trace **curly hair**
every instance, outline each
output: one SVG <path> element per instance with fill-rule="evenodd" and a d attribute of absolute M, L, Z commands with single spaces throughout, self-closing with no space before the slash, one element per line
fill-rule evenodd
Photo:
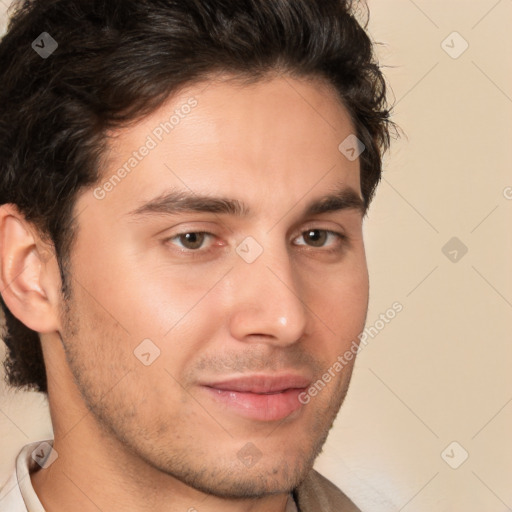
<path fill-rule="evenodd" d="M 258 80 L 277 70 L 296 77 L 322 78 L 333 87 L 351 117 L 357 136 L 367 148 L 360 157 L 361 189 L 366 206 L 370 203 L 381 176 L 382 155 L 389 147 L 392 122 L 386 96 L 386 83 L 374 51 L 374 45 L 366 31 L 367 23 L 359 22 L 354 2 L 341 0 L 17 0 L 7 31 L 0 45 L 0 204 L 12 203 L 54 248 L 62 281 L 62 295 L 67 295 L 69 259 L 76 233 L 73 212 L 78 192 L 101 180 L 102 158 L 107 150 L 107 131 L 139 120 L 158 109 L 179 87 L 208 79 L 217 71 L 249 80 Z M 1 297 L 0 304 L 5 315 L 4 343 L 8 346 L 4 363 L 7 383 L 13 386 L 47 393 L 46 374 L 39 334 L 26 326 L 11 313 Z M 59 45 L 51 55 L 41 56 L 33 45 L 47 32 Z"/>

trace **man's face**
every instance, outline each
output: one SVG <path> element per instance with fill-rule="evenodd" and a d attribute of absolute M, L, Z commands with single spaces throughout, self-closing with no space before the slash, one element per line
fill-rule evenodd
<path fill-rule="evenodd" d="M 98 186 L 82 193 L 75 207 L 79 229 L 71 258 L 72 301 L 68 302 L 61 334 L 74 382 L 61 383 L 61 391 L 77 389 L 101 431 L 133 456 L 199 490 L 223 497 L 255 496 L 291 490 L 306 476 L 322 447 L 348 387 L 353 361 L 336 373 L 306 406 L 299 399 L 300 390 L 319 380 L 356 339 L 364 326 L 368 301 L 368 279 L 362 232 L 362 211 L 354 206 L 321 213 L 305 213 L 308 206 L 328 195 L 361 196 L 359 163 L 346 158 L 337 147 L 354 131 L 347 113 L 331 90 L 321 84 L 288 78 L 278 78 L 247 86 L 224 83 L 196 84 L 187 88 L 144 121 L 119 131 L 111 144 L 110 161 Z M 194 197 L 207 195 L 240 201 L 249 212 L 242 215 L 174 209 L 169 202 L 134 214 L 144 203 L 176 191 Z"/>

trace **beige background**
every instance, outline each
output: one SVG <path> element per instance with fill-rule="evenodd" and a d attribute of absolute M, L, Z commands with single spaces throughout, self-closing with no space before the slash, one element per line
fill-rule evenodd
<path fill-rule="evenodd" d="M 350 495 L 365 512 L 413 511 L 418 512 L 500 512 L 512 509 L 512 340 L 512 198 L 512 152 L 512 29 L 512 0 L 385 0 L 370 0 L 370 32 L 375 40 L 385 43 L 378 51 L 395 98 L 395 120 L 406 133 L 386 159 L 384 177 L 365 228 L 371 279 L 370 326 L 397 300 L 405 308 L 373 338 L 359 355 L 351 390 L 316 467 Z M 37 395 L 0 390 L 0 481 L 6 479 L 12 460 L 24 443 L 52 436 L 45 402 Z M 455 470 L 440 456 L 456 466 L 465 450 L 470 456 Z M 442 249 L 451 238 L 458 237 L 457 244 L 443 253 Z M 465 52 L 453 59 L 464 47 L 466 40 L 469 46 Z M 469 250 L 462 256 L 461 243 Z M 454 440 L 459 444 L 446 449 Z"/>

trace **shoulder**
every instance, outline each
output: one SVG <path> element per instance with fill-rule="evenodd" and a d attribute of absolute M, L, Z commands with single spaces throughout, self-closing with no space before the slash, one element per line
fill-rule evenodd
<path fill-rule="evenodd" d="M 361 512 L 359 508 L 334 484 L 315 470 L 312 470 L 307 477 L 294 491 L 294 496 L 298 504 L 300 512 L 314 512 L 318 511 L 327 512 Z"/>

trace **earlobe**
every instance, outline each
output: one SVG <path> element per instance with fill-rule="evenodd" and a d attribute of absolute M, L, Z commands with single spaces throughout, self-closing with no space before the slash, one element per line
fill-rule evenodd
<path fill-rule="evenodd" d="M 3 299 L 10 311 L 25 325 L 36 332 L 45 333 L 53 332 L 59 329 L 57 294 L 60 284 L 55 278 L 58 273 L 52 272 L 51 266 L 56 264 L 55 259 L 48 258 L 49 253 L 44 244 L 37 235 L 35 230 L 14 205 L 10 204 L 0 205 L 0 288 Z M 53 279 L 47 278 L 49 274 Z"/>

